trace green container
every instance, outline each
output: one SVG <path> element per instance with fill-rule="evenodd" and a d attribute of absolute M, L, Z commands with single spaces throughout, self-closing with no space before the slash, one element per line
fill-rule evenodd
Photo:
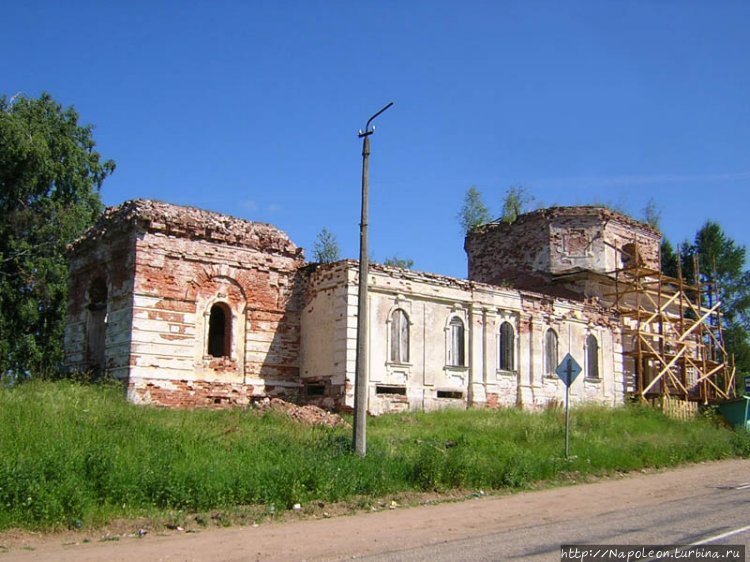
<path fill-rule="evenodd" d="M 750 431 L 750 421 L 748 418 L 750 407 L 750 396 L 744 396 L 742 397 L 724 402 L 718 405 L 719 412 L 724 416 L 724 418 L 736 428 L 743 427 Z"/>

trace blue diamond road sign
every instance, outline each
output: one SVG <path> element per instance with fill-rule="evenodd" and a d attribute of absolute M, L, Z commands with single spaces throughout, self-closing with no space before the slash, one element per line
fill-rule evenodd
<path fill-rule="evenodd" d="M 568 353 L 557 368 L 556 372 L 560 379 L 569 387 L 580 373 L 581 373 L 582 369 L 581 367 L 572 356 Z"/>

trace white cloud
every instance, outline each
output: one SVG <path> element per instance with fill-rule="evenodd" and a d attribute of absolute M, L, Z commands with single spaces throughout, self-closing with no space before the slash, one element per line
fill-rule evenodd
<path fill-rule="evenodd" d="M 256 212 L 259 210 L 259 206 L 257 202 L 253 200 L 245 200 L 241 202 L 241 206 L 246 210 L 252 212 Z"/>
<path fill-rule="evenodd" d="M 529 184 L 534 186 L 569 187 L 595 186 L 600 188 L 609 187 L 654 185 L 659 184 L 710 183 L 728 182 L 742 180 L 750 180 L 750 172 L 736 172 L 732 173 L 706 174 L 670 174 L 634 175 L 606 176 L 589 176 L 562 178 L 544 178 L 530 181 Z"/>

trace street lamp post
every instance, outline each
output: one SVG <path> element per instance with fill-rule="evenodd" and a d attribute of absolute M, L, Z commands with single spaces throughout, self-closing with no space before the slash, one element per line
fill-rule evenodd
<path fill-rule="evenodd" d="M 390 102 L 368 119 L 364 131 L 360 130 L 358 134 L 358 138 L 363 138 L 362 156 L 363 160 L 362 173 L 362 200 L 360 230 L 360 247 L 359 270 L 358 301 L 357 340 L 354 409 L 353 444 L 355 452 L 361 456 L 366 456 L 366 425 L 368 385 L 368 293 L 369 255 L 368 224 L 369 208 L 369 171 L 370 137 L 374 132 L 374 125 L 371 129 L 371 122 L 392 106 L 394 102 Z"/>

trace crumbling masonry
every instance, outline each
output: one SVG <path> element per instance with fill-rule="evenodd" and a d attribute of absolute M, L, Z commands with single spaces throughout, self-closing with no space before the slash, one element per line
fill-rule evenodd
<path fill-rule="evenodd" d="M 260 397 L 275 396 L 334 409 L 352 408 L 356 352 L 357 262 L 345 261 L 325 265 L 305 264 L 303 251 L 275 227 L 202 210 L 138 199 L 107 210 L 96 226 L 72 245 L 69 307 L 65 341 L 68 368 L 103 372 L 125 382 L 132 402 L 170 406 L 242 406 Z M 515 405 L 534 409 L 563 400 L 564 386 L 553 372 L 564 355 L 570 352 L 584 369 L 571 388 L 571 399 L 614 405 L 623 402 L 636 380 L 623 336 L 624 325 L 611 297 L 615 269 L 636 262 L 657 269 L 660 234 L 646 225 L 605 209 L 593 207 L 560 207 L 528 213 L 512 224 L 492 223 L 473 231 L 466 240 L 469 280 L 376 265 L 370 269 L 370 320 L 368 409 L 371 413 L 451 407 Z"/>

